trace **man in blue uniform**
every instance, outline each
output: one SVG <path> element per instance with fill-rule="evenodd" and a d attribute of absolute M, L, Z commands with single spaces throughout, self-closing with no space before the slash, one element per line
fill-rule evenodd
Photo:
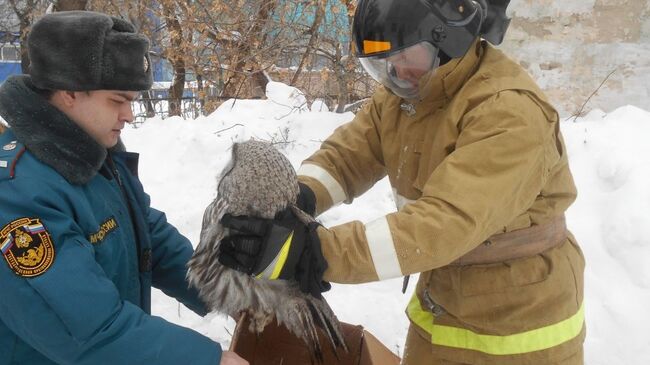
<path fill-rule="evenodd" d="M 123 151 L 119 139 L 122 128 L 133 120 L 131 104 L 141 90 L 149 89 L 152 82 L 147 40 L 126 21 L 94 12 L 62 12 L 45 16 L 33 26 L 27 45 L 31 61 L 30 74 L 11 77 L 0 88 L 0 115 L 10 125 L 0 138 L 0 364 L 176 364 L 235 365 L 248 363 L 201 334 L 150 315 L 151 286 L 157 287 L 198 314 L 205 315 L 208 311 L 186 281 L 186 264 L 192 254 L 190 242 L 168 223 L 163 213 L 153 209 L 137 177 L 137 155 Z"/>

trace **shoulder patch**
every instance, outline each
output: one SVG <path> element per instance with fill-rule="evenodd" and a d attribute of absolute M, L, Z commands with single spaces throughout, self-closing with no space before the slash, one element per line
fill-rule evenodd
<path fill-rule="evenodd" d="M 54 260 L 55 255 L 53 242 L 49 233 L 38 218 L 20 218 L 4 226 L 0 231 L 0 249 L 3 256 L 11 269 L 18 275 L 24 277 L 34 277 L 43 273 L 50 267 Z"/>

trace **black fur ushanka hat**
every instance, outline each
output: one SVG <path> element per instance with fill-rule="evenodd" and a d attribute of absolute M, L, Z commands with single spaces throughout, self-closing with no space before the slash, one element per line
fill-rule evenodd
<path fill-rule="evenodd" d="M 86 11 L 65 11 L 45 15 L 34 24 L 28 36 L 27 46 L 31 63 L 29 71 L 33 84 L 38 88 L 52 90 L 84 91 L 91 90 L 119 90 L 138 91 L 150 89 L 152 82 L 151 62 L 148 53 L 149 43 L 146 37 L 136 33 L 133 25 L 127 21 L 101 13 Z"/>

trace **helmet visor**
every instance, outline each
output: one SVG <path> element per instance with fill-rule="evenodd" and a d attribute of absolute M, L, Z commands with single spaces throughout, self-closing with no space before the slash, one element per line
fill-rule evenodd
<path fill-rule="evenodd" d="M 422 87 L 426 84 L 439 64 L 438 49 L 428 42 L 421 42 L 387 55 L 386 54 L 370 57 L 358 58 L 361 64 L 371 77 L 388 88 L 395 94 L 405 99 L 422 99 L 424 96 L 421 91 Z"/>

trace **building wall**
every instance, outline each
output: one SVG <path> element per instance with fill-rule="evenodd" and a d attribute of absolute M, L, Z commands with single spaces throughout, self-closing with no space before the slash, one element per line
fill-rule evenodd
<path fill-rule="evenodd" d="M 539 83 L 564 116 L 569 116 L 578 111 L 580 107 L 605 79 L 610 72 L 614 72 L 587 105 L 586 110 L 597 107 L 609 111 L 628 103 L 650 111 L 650 0 L 512 0 L 508 13 L 513 19 L 505 40 L 500 48 L 520 62 Z"/>

